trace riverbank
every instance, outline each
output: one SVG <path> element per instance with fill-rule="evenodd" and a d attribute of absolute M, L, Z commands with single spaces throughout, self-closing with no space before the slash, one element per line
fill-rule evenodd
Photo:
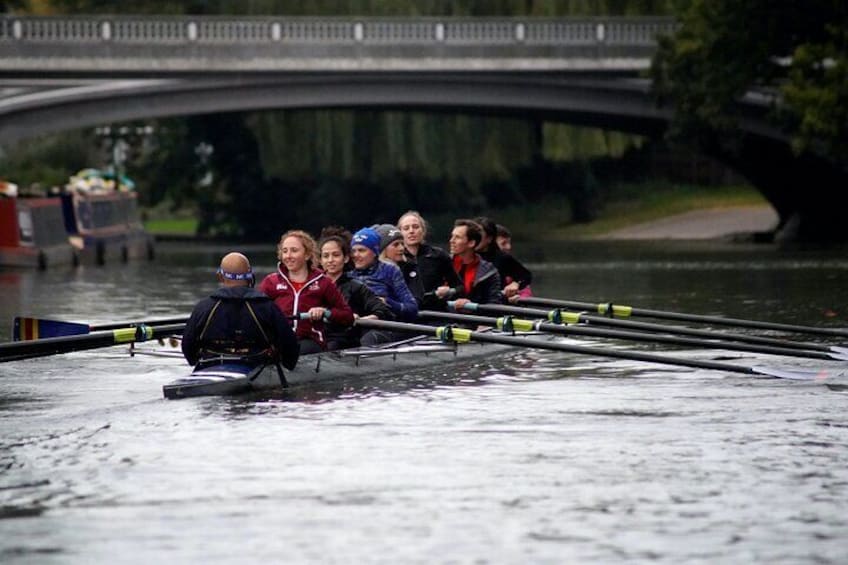
<path fill-rule="evenodd" d="M 614 230 L 595 237 L 599 239 L 647 240 L 670 239 L 710 239 L 734 237 L 748 238 L 753 234 L 772 232 L 776 227 L 780 218 L 770 205 L 758 205 L 756 206 L 737 206 L 702 209 L 674 215 L 648 222 L 637 223 L 628 227 Z"/>
<path fill-rule="evenodd" d="M 564 197 L 550 198 L 541 202 L 496 212 L 495 218 L 511 228 L 517 240 L 532 240 L 541 237 L 548 240 L 621 239 L 706 239 L 727 237 L 737 234 L 749 235 L 773 230 L 777 223 L 777 215 L 759 192 L 748 186 L 705 186 L 650 184 L 614 186 L 608 199 L 599 208 L 593 221 L 584 223 L 571 223 L 569 202 Z M 539 234 L 540 227 L 544 227 L 545 233 Z"/>
<path fill-rule="evenodd" d="M 761 194 L 748 186 L 702 186 L 655 184 L 646 183 L 612 187 L 610 195 L 599 208 L 593 222 L 573 223 L 569 199 L 562 195 L 551 195 L 534 202 L 523 202 L 515 206 L 485 212 L 497 221 L 509 227 L 516 240 L 637 239 L 705 239 L 725 237 L 740 233 L 750 234 L 770 231 L 777 225 L 777 216 Z M 187 212 L 163 214 L 160 209 L 148 214 L 145 229 L 163 239 L 193 239 L 197 226 L 196 216 Z M 449 234 L 457 212 L 427 216 L 433 241 L 441 241 L 441 234 Z"/>

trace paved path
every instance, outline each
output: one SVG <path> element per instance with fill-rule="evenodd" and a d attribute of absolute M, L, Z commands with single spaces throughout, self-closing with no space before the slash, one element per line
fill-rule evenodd
<path fill-rule="evenodd" d="M 598 237 L 598 239 L 708 239 L 724 237 L 732 234 L 768 231 L 774 229 L 778 222 L 777 213 L 769 206 L 744 206 L 698 210 L 675 215 L 649 222 L 634 225 L 613 231 Z"/>

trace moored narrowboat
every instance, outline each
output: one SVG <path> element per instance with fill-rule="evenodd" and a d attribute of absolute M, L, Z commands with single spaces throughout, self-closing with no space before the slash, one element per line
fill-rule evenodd
<path fill-rule="evenodd" d="M 17 190 L 8 190 L 0 196 L 0 266 L 45 268 L 63 264 L 104 264 L 110 262 L 154 258 L 154 238 L 145 231 L 140 218 L 137 194 L 121 182 L 116 185 L 103 182 L 103 177 L 96 177 L 90 168 L 74 176 L 60 196 L 30 198 L 17 196 Z"/>
<path fill-rule="evenodd" d="M 75 264 L 78 256 L 69 241 L 64 222 L 62 201 L 59 197 L 39 198 L 22 198 L 6 196 L 0 196 L 0 266 L 30 267 L 43 269 L 51 266 Z"/>

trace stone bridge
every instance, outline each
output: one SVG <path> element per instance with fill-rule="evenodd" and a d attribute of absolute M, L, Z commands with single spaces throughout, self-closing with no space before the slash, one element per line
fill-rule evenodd
<path fill-rule="evenodd" d="M 669 109 L 658 108 L 650 95 L 650 83 L 644 76 L 656 47 L 656 34 L 673 32 L 677 24 L 668 18 L 339 18 L 167 16 L 4 17 L 0 18 L 0 144 L 63 130 L 137 119 L 218 112 L 289 108 L 371 108 L 420 109 L 506 115 L 586 125 L 654 136 L 662 133 L 671 115 Z M 752 92 L 741 102 L 746 113 L 741 126 L 749 134 L 740 156 L 717 155 L 750 179 L 775 206 L 784 224 L 794 217 L 818 217 L 833 199 L 833 182 L 816 159 L 798 160 L 790 152 L 787 138 L 764 119 L 773 99 Z M 800 192 L 798 183 L 813 184 Z"/>

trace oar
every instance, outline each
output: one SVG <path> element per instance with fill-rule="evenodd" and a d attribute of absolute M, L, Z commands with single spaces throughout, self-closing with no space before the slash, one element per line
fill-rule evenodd
<path fill-rule="evenodd" d="M 584 325 L 564 325 L 541 321 L 535 321 L 514 318 L 510 316 L 500 317 L 491 317 L 433 311 L 419 311 L 418 318 L 446 320 L 494 327 L 505 332 L 520 332 L 537 331 L 556 334 L 586 336 L 699 347 L 706 347 L 727 350 L 829 360 L 848 361 L 848 356 L 835 353 L 828 353 L 770 346 L 760 346 L 729 342 L 673 336 L 651 333 L 601 329 Z"/>
<path fill-rule="evenodd" d="M 848 348 L 809 342 L 802 342 L 708 330 L 690 328 L 672 325 L 614 319 L 577 312 L 568 312 L 557 309 L 549 311 L 545 310 L 496 304 L 481 304 L 470 302 L 463 306 L 463 311 L 487 314 L 513 314 L 523 316 L 542 318 L 555 323 L 576 324 L 580 323 L 661 333 L 666 333 L 721 340 L 813 351 L 831 352 L 840 355 L 848 355 Z M 449 308 L 455 308 L 455 302 L 448 302 Z"/>
<path fill-rule="evenodd" d="M 13 324 L 13 341 L 20 341 L 88 334 L 92 332 L 103 331 L 131 327 L 139 325 L 154 326 L 177 324 L 185 324 L 188 318 L 184 316 L 179 317 L 145 320 L 126 321 L 92 325 L 58 320 L 24 317 L 15 317 Z"/>
<path fill-rule="evenodd" d="M 176 333 L 182 333 L 185 324 L 173 324 L 171 325 L 152 326 L 142 325 L 112 330 L 100 331 L 78 336 L 67 336 L 27 341 L 0 343 L 0 362 L 4 362 L 71 352 L 94 349 L 161 338 Z"/>
<path fill-rule="evenodd" d="M 534 339 L 523 337 L 494 334 L 447 326 L 436 327 L 418 324 L 367 319 L 357 319 L 356 325 L 365 328 L 390 330 L 433 335 L 445 342 L 471 342 L 492 343 L 602 357 L 608 357 L 729 372 L 797 380 L 816 380 L 839 376 L 845 376 L 846 372 L 836 373 L 828 370 L 812 371 L 789 370 L 755 366 L 745 366 L 719 362 L 672 357 L 647 353 L 588 347 Z"/>
<path fill-rule="evenodd" d="M 612 316 L 621 318 L 633 316 L 640 316 L 661 319 L 693 322 L 759 329 L 842 337 L 848 337 L 848 329 L 840 328 L 829 328 L 732 318 L 637 308 L 631 306 L 608 303 L 592 303 L 534 297 L 518 298 L 517 303 L 522 305 L 564 308 L 571 308 L 595 311 L 602 316 Z"/>

